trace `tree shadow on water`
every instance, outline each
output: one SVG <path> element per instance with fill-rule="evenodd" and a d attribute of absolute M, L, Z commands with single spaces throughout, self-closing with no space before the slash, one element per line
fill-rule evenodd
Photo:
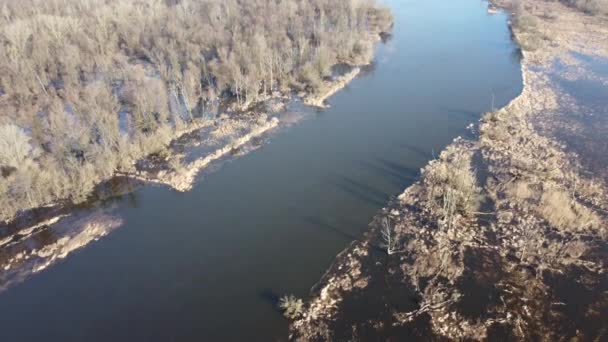
<path fill-rule="evenodd" d="M 414 146 L 416 145 L 403 143 L 397 145 L 399 148 L 406 149 L 408 153 L 414 154 L 414 156 L 412 157 L 418 158 L 424 160 L 428 160 L 435 159 L 437 156 L 437 150 L 433 148 L 428 149 L 424 149 L 419 146 Z"/>
<path fill-rule="evenodd" d="M 261 289 L 258 293 L 258 297 L 260 298 L 264 301 L 270 304 L 274 307 L 278 307 L 278 306 L 280 299 L 280 295 L 275 292 L 274 290 L 267 288 L 263 289 Z"/>
<path fill-rule="evenodd" d="M 401 165 L 395 162 L 386 159 L 380 158 L 376 158 L 377 162 L 384 167 L 387 172 L 391 172 L 394 175 L 398 175 L 402 179 L 409 181 L 416 179 L 419 171 L 417 169 Z"/>
<path fill-rule="evenodd" d="M 444 112 L 449 115 L 454 115 L 463 117 L 469 119 L 476 119 L 479 117 L 479 113 L 477 112 L 465 109 L 455 108 L 444 107 L 440 107 L 440 110 Z M 492 102 L 490 98 L 489 103 L 491 107 Z M 496 102 L 494 105 L 495 105 L 496 108 Z"/>
<path fill-rule="evenodd" d="M 417 169 L 407 167 L 386 159 L 377 158 L 373 161 L 360 161 L 359 165 L 363 168 L 372 172 L 372 173 L 390 181 L 394 185 L 398 187 L 397 191 L 400 191 L 417 180 L 419 173 Z"/>
<path fill-rule="evenodd" d="M 282 317 L 282 311 L 279 305 L 280 304 L 280 300 L 282 295 L 280 295 L 272 289 L 268 288 L 263 288 L 258 291 L 257 296 L 264 302 L 271 306 L 274 311 L 275 311 L 276 315 L 281 315 Z"/>
<path fill-rule="evenodd" d="M 389 199 L 389 195 L 382 191 L 376 189 L 368 185 L 358 181 L 352 179 L 347 177 L 341 177 L 333 182 L 334 186 L 360 200 L 369 204 L 377 207 L 381 207 L 386 204 L 387 200 Z"/>
<path fill-rule="evenodd" d="M 302 218 L 302 221 L 314 228 L 337 235 L 343 238 L 348 241 L 357 240 L 360 238 L 353 233 L 343 231 L 342 229 L 323 220 L 322 218 L 313 216 L 306 216 Z"/>

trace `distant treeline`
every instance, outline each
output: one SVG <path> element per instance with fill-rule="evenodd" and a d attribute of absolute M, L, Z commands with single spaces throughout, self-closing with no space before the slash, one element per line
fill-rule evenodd
<path fill-rule="evenodd" d="M 163 149 L 174 135 L 221 98 L 230 98 L 240 105 L 257 101 L 277 92 L 302 91 L 315 92 L 336 63 L 358 64 L 370 61 L 377 33 L 388 30 L 393 23 L 390 11 L 370 0 L 14 0 L 0 0 L 0 221 L 10 218 L 19 210 L 56 202 L 61 199 L 76 202 L 84 200 L 96 182 L 132 165 L 134 160 Z"/>

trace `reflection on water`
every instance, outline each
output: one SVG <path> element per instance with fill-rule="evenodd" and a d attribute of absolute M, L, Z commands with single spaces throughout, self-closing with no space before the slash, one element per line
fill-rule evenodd
<path fill-rule="evenodd" d="M 0 329 L 4 341 L 204 341 L 285 340 L 288 324 L 276 309 L 276 299 L 285 293 L 305 297 L 338 253 L 365 232 L 374 214 L 417 177 L 420 168 L 455 137 L 468 133 L 464 128 L 493 106 L 502 106 L 521 92 L 521 73 L 515 45 L 511 42 L 505 14 L 488 15 L 482 2 L 465 0 L 389 0 L 397 19 L 391 40 L 379 45 L 375 64 L 329 101 L 331 108 L 324 111 L 303 108 L 309 115 L 291 128 L 279 131 L 264 147 L 223 166 L 221 172 L 210 173 L 190 192 L 180 194 L 163 187 L 149 186 L 138 188 L 133 195 L 113 200 L 116 207 L 108 212 L 124 223 L 97 243 L 92 243 L 47 269 L 0 294 Z M 62 236 L 48 238 L 54 247 Z M 87 231 L 93 237 L 104 230 Z M 83 243 L 87 238 L 73 237 Z M 53 249 L 59 256 L 66 253 Z"/>

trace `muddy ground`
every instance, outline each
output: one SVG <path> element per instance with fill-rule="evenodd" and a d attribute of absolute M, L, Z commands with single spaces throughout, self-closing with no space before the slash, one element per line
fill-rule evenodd
<path fill-rule="evenodd" d="M 523 47 L 522 71 L 524 82 L 523 93 L 504 108 L 484 115 L 478 126 L 478 138 L 473 140 L 457 139 L 423 170 L 421 180 L 406 190 L 376 216 L 367 235 L 342 252 L 312 292 L 313 296 L 300 317 L 292 322 L 290 339 L 300 341 L 402 341 L 410 338 L 422 340 L 483 340 L 600 341 L 608 339 L 608 175 L 605 170 L 608 163 L 608 81 L 608 18 L 585 14 L 556 2 L 522 0 L 523 13 L 532 24 L 524 26 L 512 25 L 514 37 Z M 496 1 L 496 5 L 510 11 L 515 9 L 510 1 Z"/>

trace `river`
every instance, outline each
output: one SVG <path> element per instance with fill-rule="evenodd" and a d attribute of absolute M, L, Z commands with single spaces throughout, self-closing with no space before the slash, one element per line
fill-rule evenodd
<path fill-rule="evenodd" d="M 307 109 L 306 119 L 291 127 L 280 129 L 255 151 L 222 165 L 220 170 L 207 174 L 189 193 L 178 193 L 162 186 L 147 186 L 103 204 L 102 210 L 122 219 L 124 223 L 106 236 L 74 252 L 61 261 L 0 293 L 0 333 L 2 341 L 270 341 L 286 340 L 288 323 L 276 309 L 276 297 L 288 293 L 304 298 L 341 250 L 366 231 L 368 222 L 387 201 L 417 179 L 420 168 L 457 136 L 471 134 L 464 128 L 477 120 L 482 112 L 504 105 L 522 90 L 518 51 L 509 34 L 506 14 L 487 15 L 485 4 L 476 0 L 388 0 L 396 19 L 392 38 L 378 45 L 375 63 L 347 87 L 329 100 L 330 108 L 322 111 Z"/>

